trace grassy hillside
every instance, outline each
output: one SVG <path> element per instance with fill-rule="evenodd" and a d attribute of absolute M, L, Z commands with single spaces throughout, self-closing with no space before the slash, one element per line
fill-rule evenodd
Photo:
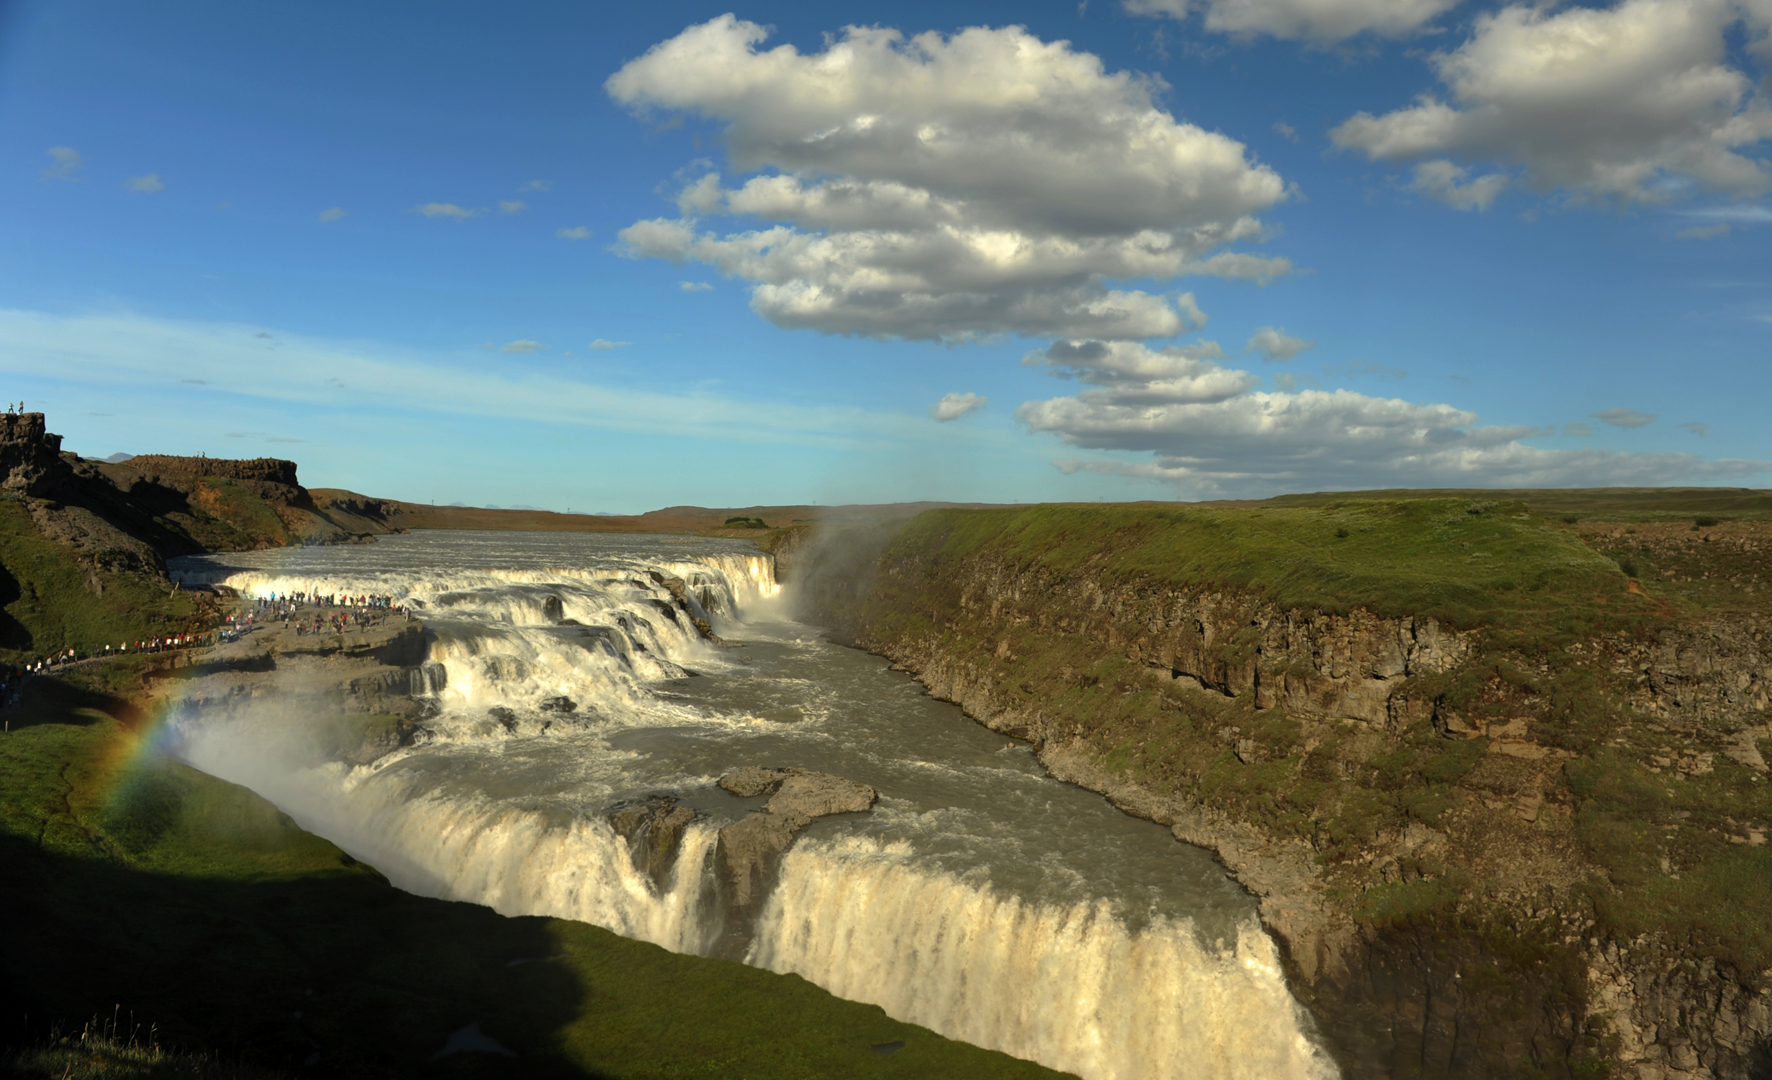
<path fill-rule="evenodd" d="M 942 503 L 825 506 L 794 505 L 711 508 L 695 506 L 672 506 L 635 515 L 575 514 L 542 510 L 429 504 L 370 498 L 343 489 L 316 489 L 311 492 L 316 506 L 328 515 L 348 514 L 383 528 L 496 530 L 502 531 L 712 534 L 763 540 L 783 529 L 813 521 L 836 522 L 910 516 L 927 509 L 963 505 Z M 727 524 L 735 519 L 747 519 L 762 525 Z"/>
<path fill-rule="evenodd" d="M 148 574 L 97 570 L 83 563 L 71 549 L 41 536 L 22 502 L 10 493 L 0 493 L 0 665 L 23 663 L 71 647 L 86 653 L 107 643 L 112 645 L 193 628 L 200 617 L 194 599 L 186 594 L 174 594 L 164 582 Z"/>
<path fill-rule="evenodd" d="M 1264 501 L 1263 506 L 1317 506 L 1346 500 L 1381 501 L 1446 498 L 1519 502 L 1540 515 L 1563 517 L 1589 517 L 1618 522 L 1660 520 L 1704 514 L 1765 520 L 1772 519 L 1772 491 L 1725 487 L 1651 488 L 1614 487 L 1583 489 L 1398 489 L 1285 495 Z"/>
<path fill-rule="evenodd" d="M 803 981 L 725 962 L 676 955 L 582 924 L 542 918 L 506 919 L 480 907 L 409 896 L 248 791 L 156 756 L 149 719 L 96 687 L 41 680 L 0 745 L 0 922 L 12 929 L 0 959 L 0 1046 L 43 1042 L 52 1022 L 72 1031 L 93 1014 L 156 1029 L 159 1041 L 294 1073 L 334 1076 L 685 1077 L 876 1077 L 1035 1078 L 1058 1074 L 891 1020 L 877 1008 L 841 1001 Z M 430 1060 L 451 1035 L 472 1022 L 517 1057 L 479 1051 Z M 51 1071 L 20 1075 L 62 1076 L 63 1062 L 52 1045 L 28 1057 Z M 873 1047 L 903 1043 L 893 1054 Z"/>
<path fill-rule="evenodd" d="M 1523 504 L 1461 498 L 1396 501 L 1335 500 L 1321 506 L 1177 507 L 1152 504 L 1125 506 L 1050 505 L 986 510 L 934 510 L 918 516 L 899 535 L 885 556 L 938 562 L 968 557 L 986 548 L 1018 564 L 1038 565 L 1060 575 L 1085 570 L 1112 584 L 1134 581 L 1163 586 L 1204 584 L 1257 594 L 1279 607 L 1345 613 L 1359 606 L 1380 615 L 1434 617 L 1458 627 L 1483 626 L 1503 630 L 1582 629 L 1607 616 L 1652 612 L 1657 605 L 1635 594 L 1616 563 L 1585 544 L 1573 529 L 1530 514 Z"/>

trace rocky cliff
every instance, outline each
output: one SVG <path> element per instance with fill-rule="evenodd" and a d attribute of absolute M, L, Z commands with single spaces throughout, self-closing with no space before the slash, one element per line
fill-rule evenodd
<path fill-rule="evenodd" d="M 9 413 L 0 417 L 0 487 L 27 496 L 42 496 L 65 480 L 68 471 L 60 452 L 61 437 L 47 432 L 43 413 Z"/>
<path fill-rule="evenodd" d="M 233 460 L 144 454 L 120 463 L 90 461 L 60 450 L 61 436 L 46 432 L 43 413 L 0 416 L 0 486 L 23 502 L 40 534 L 75 552 L 91 571 L 162 574 L 166 557 L 205 551 L 246 549 L 293 544 L 346 542 L 388 530 L 356 513 L 350 499 L 330 498 L 321 506 L 298 481 L 296 463 L 280 459 Z"/>
<path fill-rule="evenodd" d="M 1126 571 L 1124 523 L 1101 521 L 1092 556 L 1072 563 L 1010 539 L 957 545 L 951 537 L 977 525 L 958 520 L 907 539 L 879 530 L 794 556 L 814 613 L 846 640 L 884 655 L 991 728 L 1030 739 L 1053 774 L 1103 793 L 1127 811 L 1170 825 L 1179 839 L 1210 848 L 1258 899 L 1263 920 L 1283 946 L 1294 984 L 1350 1077 L 1598 1076 L 1743 1078 L 1772 1075 L 1767 911 L 1748 894 L 1765 875 L 1764 711 L 1772 671 L 1757 621 L 1675 609 L 1611 570 L 1631 614 L 1529 629 L 1517 614 L 1510 629 L 1354 604 L 1288 605 L 1282 588 Z M 1473 545 L 1465 539 L 1445 575 L 1458 574 Z M 1598 591 L 1589 605 L 1620 604 Z"/>

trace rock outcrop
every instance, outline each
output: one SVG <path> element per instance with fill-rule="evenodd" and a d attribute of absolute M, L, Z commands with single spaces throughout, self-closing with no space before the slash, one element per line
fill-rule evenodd
<path fill-rule="evenodd" d="M 673 795 L 659 795 L 615 805 L 605 815 L 614 831 L 628 842 L 630 861 L 636 871 L 649 876 L 655 890 L 662 891 L 669 875 L 676 863 L 685 829 L 697 817 L 694 810 L 681 804 Z"/>
<path fill-rule="evenodd" d="M 295 463 L 278 458 L 239 460 L 144 454 L 117 462 L 88 460 L 61 450 L 61 436 L 46 431 L 44 413 L 0 414 L 0 490 L 17 498 L 42 536 L 71 550 L 85 567 L 90 591 L 103 595 L 106 575 L 121 573 L 165 576 L 167 557 L 211 551 L 242 550 L 299 544 L 356 542 L 397 529 L 352 511 L 378 511 L 384 504 L 342 492 L 330 492 L 323 507 L 298 483 Z"/>
<path fill-rule="evenodd" d="M 737 796 L 752 797 L 772 793 L 765 807 L 718 831 L 716 869 L 729 891 L 734 912 L 747 914 L 763 898 L 779 857 L 788 849 L 797 834 L 816 818 L 833 814 L 863 812 L 871 809 L 878 796 L 872 787 L 830 775 L 796 768 L 774 769 L 747 766 L 732 770 L 720 778 L 719 786 Z"/>
<path fill-rule="evenodd" d="M 718 644 L 724 644 L 723 640 L 715 633 L 701 606 L 690 597 L 686 583 L 680 578 L 649 570 L 647 574 L 653 582 L 662 586 L 670 593 L 676 606 L 696 629 L 703 638 Z"/>
<path fill-rule="evenodd" d="M 70 471 L 60 452 L 61 436 L 46 432 L 44 413 L 0 414 L 0 487 L 31 497 L 46 496 L 67 480 Z"/>
<path fill-rule="evenodd" d="M 303 634 L 267 625 L 237 641 L 187 654 L 168 654 L 169 665 L 150 672 L 174 707 L 206 722 L 252 721 L 267 724 L 275 738 L 350 764 L 368 764 L 392 751 L 430 737 L 423 723 L 436 712 L 431 698 L 445 687 L 445 668 L 429 658 L 429 639 L 421 622 L 392 619 L 339 634 Z M 349 723 L 339 727 L 349 737 L 312 727 L 316 724 L 338 724 L 339 717 L 387 717 L 382 726 L 366 727 L 361 735 Z"/>
<path fill-rule="evenodd" d="M 149 454 L 134 456 L 112 467 L 140 472 L 141 474 L 198 478 L 207 477 L 273 484 L 293 492 L 301 486 L 297 479 L 297 464 L 290 460 L 270 458 L 244 459 L 212 459 L 205 456 L 185 456 Z"/>

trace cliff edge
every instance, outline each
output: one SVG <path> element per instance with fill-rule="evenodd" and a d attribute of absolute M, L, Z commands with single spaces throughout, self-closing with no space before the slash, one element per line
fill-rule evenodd
<path fill-rule="evenodd" d="M 1032 740 L 1048 769 L 1211 850 L 1258 899 L 1263 921 L 1283 947 L 1292 983 L 1348 1076 L 1753 1078 L 1772 1074 L 1771 795 L 1765 756 L 1772 668 L 1762 590 L 1772 585 L 1772 528 L 1758 522 L 1577 523 L 1530 512 L 1526 506 L 1465 497 L 1284 507 L 1059 507 L 926 513 L 904 526 L 831 530 L 792 555 L 811 614 L 848 642 L 880 653 L 991 728 Z"/>

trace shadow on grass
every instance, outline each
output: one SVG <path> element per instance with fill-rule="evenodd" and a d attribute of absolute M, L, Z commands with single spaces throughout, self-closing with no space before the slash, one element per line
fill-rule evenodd
<path fill-rule="evenodd" d="M 65 1034 L 93 1016 L 116 1017 L 124 1033 L 153 1026 L 157 1042 L 289 1072 L 331 1076 L 603 1076 L 562 1056 L 559 1031 L 578 1014 L 589 991 L 575 971 L 558 962 L 511 963 L 561 954 L 558 929 L 550 919 L 501 917 L 487 908 L 402 894 L 372 869 L 310 833 L 249 791 L 158 756 L 142 730 L 150 721 L 139 708 L 100 689 L 45 677 L 32 682 L 0 752 L 0 919 L 7 945 L 0 952 L 0 1046 L 42 1046 L 57 1026 Z M 475 1050 L 433 1060 L 453 1033 L 473 1023 L 520 1057 Z"/>
<path fill-rule="evenodd" d="M 559 953 L 559 945 L 544 918 L 506 919 L 478 906 L 412 897 L 391 888 L 365 867 L 340 865 L 336 873 L 283 880 L 229 881 L 137 871 L 107 859 L 48 853 L 24 837 L 0 836 L 0 864 L 13 869 L 0 892 L 0 923 L 10 928 L 0 989 L 0 1042 L 19 1046 L 43 1040 L 51 1023 L 119 1012 L 125 1021 L 156 1025 L 159 1042 L 291 1071 L 312 1067 L 327 1076 L 598 1076 L 561 1058 L 552 1033 L 574 1017 L 587 988 L 560 962 L 510 963 Z M 522 1054 L 517 1058 L 475 1051 L 429 1061 L 452 1033 L 476 1021 L 492 1038 Z"/>
<path fill-rule="evenodd" d="M 92 685 L 96 672 L 84 671 L 80 680 L 63 679 L 52 675 L 31 677 L 23 685 L 20 705 L 4 714 L 11 730 L 15 731 L 41 724 L 86 726 L 109 716 L 126 730 L 137 730 L 148 717 L 142 708 L 126 699 Z M 121 667 L 122 661 L 112 663 Z"/>

